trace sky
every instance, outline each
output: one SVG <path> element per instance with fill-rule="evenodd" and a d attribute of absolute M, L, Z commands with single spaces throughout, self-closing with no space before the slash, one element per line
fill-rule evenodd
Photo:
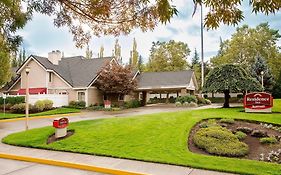
<path fill-rule="evenodd" d="M 192 18 L 193 8 L 192 0 L 174 0 L 173 3 L 177 8 L 179 12 L 178 16 L 173 17 L 169 24 L 157 26 L 154 31 L 150 31 L 144 33 L 137 29 L 133 31 L 128 35 L 122 35 L 118 37 L 111 36 L 93 37 L 89 44 L 90 49 L 94 52 L 94 57 L 98 56 L 99 49 L 103 45 L 105 49 L 104 56 L 111 56 L 114 45 L 116 39 L 118 39 L 121 46 L 121 55 L 124 62 L 128 62 L 133 43 L 133 38 L 136 38 L 137 44 L 137 49 L 139 53 L 144 59 L 144 61 L 148 61 L 151 46 L 153 41 L 167 41 L 172 40 L 186 42 L 191 51 L 192 51 L 188 59 L 190 61 L 194 53 L 195 47 L 199 53 L 201 53 L 200 32 L 200 13 L 199 8 L 196 13 Z M 86 47 L 82 49 L 76 48 L 71 34 L 66 27 L 58 28 L 54 27 L 53 22 L 53 18 L 51 17 L 36 13 L 23 29 L 18 32 L 23 37 L 24 41 L 22 45 L 25 49 L 28 55 L 33 54 L 47 57 L 48 53 L 53 50 L 59 50 L 63 52 L 65 57 L 81 55 L 85 56 Z M 219 48 L 220 36 L 223 40 L 230 39 L 236 28 L 245 24 L 254 27 L 259 24 L 264 22 L 268 22 L 271 28 L 277 29 L 281 31 L 281 12 L 267 16 L 262 14 L 252 14 L 248 1 L 245 1 L 241 8 L 244 12 L 245 19 L 237 26 L 220 25 L 219 29 L 213 30 L 208 30 L 204 29 L 204 49 L 205 61 L 216 55 Z M 204 16 L 208 10 L 204 8 Z M 281 46 L 281 40 L 279 40 L 278 45 Z"/>

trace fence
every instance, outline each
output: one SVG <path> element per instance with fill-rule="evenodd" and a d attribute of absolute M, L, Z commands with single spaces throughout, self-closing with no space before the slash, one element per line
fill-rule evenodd
<path fill-rule="evenodd" d="M 35 95 L 29 95 L 29 103 L 34 105 L 36 101 L 40 100 L 44 100 L 47 99 L 53 101 L 53 107 L 58 107 L 67 106 L 68 104 L 68 95 L 54 94 L 37 94 Z M 6 97 L 11 96 L 25 96 L 23 95 L 9 95 Z"/>

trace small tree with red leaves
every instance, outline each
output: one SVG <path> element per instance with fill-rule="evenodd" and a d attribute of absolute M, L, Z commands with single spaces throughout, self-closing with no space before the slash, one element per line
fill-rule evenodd
<path fill-rule="evenodd" d="M 137 85 L 137 82 L 134 78 L 133 80 L 134 74 L 131 67 L 129 66 L 124 66 L 114 63 L 110 63 L 112 64 L 108 64 L 99 72 L 99 76 L 96 82 L 97 87 L 106 94 L 121 94 L 125 95 L 130 93 L 131 92 L 136 89 Z"/>

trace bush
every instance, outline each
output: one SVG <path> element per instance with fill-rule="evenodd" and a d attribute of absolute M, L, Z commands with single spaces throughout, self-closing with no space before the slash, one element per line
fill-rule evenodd
<path fill-rule="evenodd" d="M 209 95 L 205 94 L 203 96 L 205 99 L 209 97 L 207 96 Z"/>
<path fill-rule="evenodd" d="M 176 99 L 176 97 L 175 99 L 172 95 L 169 99 L 169 103 L 175 103 Z"/>
<path fill-rule="evenodd" d="M 21 114 L 25 113 L 25 103 L 19 103 L 21 104 L 16 104 L 13 106 L 11 108 L 12 113 L 16 113 Z M 31 108 L 31 104 L 29 107 Z"/>
<path fill-rule="evenodd" d="M 45 107 L 45 105 L 44 101 L 40 100 L 39 100 L 35 102 L 34 106 L 33 110 L 34 108 L 34 112 L 40 112 L 44 111 Z"/>
<path fill-rule="evenodd" d="M 235 122 L 235 120 L 234 119 L 225 118 L 218 120 L 222 123 L 230 124 L 234 124 Z"/>
<path fill-rule="evenodd" d="M 180 102 L 182 104 L 186 102 L 190 103 L 193 102 L 197 103 L 197 101 L 196 97 L 191 95 L 189 95 L 185 96 L 177 97 L 175 101 L 178 102 Z"/>
<path fill-rule="evenodd" d="M 84 109 L 86 106 L 86 102 L 84 101 L 70 101 L 69 103 L 69 107 L 80 109 Z"/>
<path fill-rule="evenodd" d="M 179 102 L 177 102 L 174 104 L 178 107 L 182 106 L 182 103 L 178 101 Z"/>
<path fill-rule="evenodd" d="M 138 100 L 130 100 L 132 101 L 125 102 L 124 106 L 126 107 L 124 108 L 137 108 L 141 106 L 141 102 Z"/>
<path fill-rule="evenodd" d="M 205 121 L 201 123 L 200 123 L 199 127 L 202 128 L 214 127 L 218 127 L 219 126 L 216 121 L 215 119 L 210 119 L 206 121 Z"/>
<path fill-rule="evenodd" d="M 14 105 L 17 104 L 24 103 L 25 101 L 25 97 L 23 96 L 19 96 L 17 97 L 8 97 L 5 99 L 5 103 L 8 104 Z M 0 98 L 0 105 L 3 105 L 4 104 L 4 100 L 1 96 Z"/>
<path fill-rule="evenodd" d="M 237 94 L 237 98 L 239 99 L 243 99 L 243 94 Z"/>
<path fill-rule="evenodd" d="M 203 98 L 200 96 L 196 96 L 197 102 L 199 104 L 206 104 L 206 102 L 205 98 Z"/>
<path fill-rule="evenodd" d="M 263 137 L 265 138 L 260 138 L 260 143 L 265 144 L 276 144 L 278 142 L 276 138 L 274 137 Z"/>
<path fill-rule="evenodd" d="M 47 100 L 43 100 L 45 106 L 44 110 L 49 110 L 53 109 L 53 102 L 54 101 L 50 100 L 45 99 Z"/>
<path fill-rule="evenodd" d="M 240 140 L 244 140 L 246 137 L 248 135 L 240 131 L 239 131 L 235 133 L 235 136 Z"/>
<path fill-rule="evenodd" d="M 198 107 L 197 103 L 193 102 L 190 102 L 189 105 L 191 107 Z"/>
<path fill-rule="evenodd" d="M 209 99 L 205 99 L 205 104 L 209 104 L 208 105 L 212 104 L 212 103 Z"/>
<path fill-rule="evenodd" d="M 232 132 L 227 129 L 222 127 L 216 126 L 217 127 L 202 128 L 198 130 L 195 134 L 193 138 L 193 140 L 196 146 L 202 149 L 211 154 L 234 157 L 244 156 L 249 152 L 249 148 L 248 145 L 240 141 L 239 140 Z"/>

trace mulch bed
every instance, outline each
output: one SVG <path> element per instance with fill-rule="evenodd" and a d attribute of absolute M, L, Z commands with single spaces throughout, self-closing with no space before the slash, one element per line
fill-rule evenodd
<path fill-rule="evenodd" d="M 68 130 L 67 133 L 68 134 L 64 137 L 59 138 L 55 138 L 55 134 L 53 134 L 50 136 L 49 137 L 47 140 L 47 144 L 53 143 L 53 142 L 65 139 L 73 135 L 74 134 L 74 130 Z"/>
<path fill-rule="evenodd" d="M 259 160 L 260 158 L 260 154 L 268 155 L 271 151 L 276 151 L 279 149 L 281 149 L 281 145 L 280 141 L 276 144 L 261 144 L 259 138 L 251 136 L 251 134 L 247 134 L 247 137 L 242 141 L 245 143 L 249 146 L 249 154 L 244 157 L 240 158 L 255 160 Z M 228 129 L 235 132 L 238 127 L 246 127 L 250 128 L 254 130 L 261 130 L 267 132 L 268 136 L 274 136 L 281 137 L 281 133 L 275 130 L 267 128 L 261 126 L 259 122 L 255 123 L 256 122 L 252 122 L 240 120 L 235 120 L 235 124 L 222 124 Z M 200 129 L 199 124 L 205 121 L 201 121 L 201 122 L 195 125 L 192 129 L 189 136 L 188 141 L 188 147 L 191 152 L 208 155 L 212 155 L 205 151 L 195 146 L 192 139 L 195 133 Z M 272 124 L 276 127 L 278 125 Z M 217 122 L 219 123 L 219 119 Z"/>

